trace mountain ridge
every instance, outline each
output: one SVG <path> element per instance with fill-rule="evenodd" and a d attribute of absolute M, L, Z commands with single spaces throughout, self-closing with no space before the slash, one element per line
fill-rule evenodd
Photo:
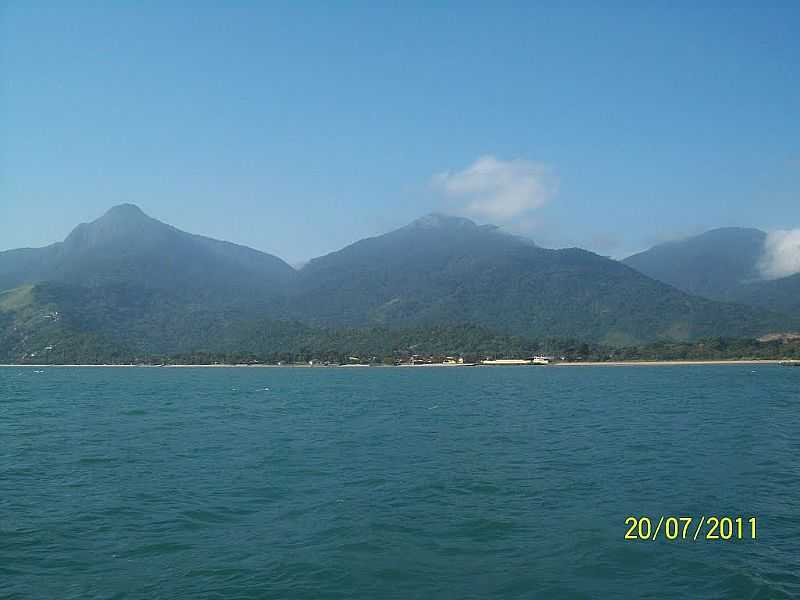
<path fill-rule="evenodd" d="M 792 319 L 774 312 L 692 296 L 638 272 L 626 264 L 577 248 L 555 250 L 538 247 L 530 240 L 512 235 L 496 227 L 434 213 L 384 234 L 360 240 L 294 269 L 279 258 L 250 248 L 188 233 L 149 217 L 134 205 L 120 205 L 94 221 L 77 226 L 64 241 L 41 248 L 0 252 L 0 290 L 30 286 L 24 293 L 7 295 L 0 305 L 0 344 L 22 352 L 28 338 L 46 344 L 47 337 L 73 338 L 85 347 L 109 345 L 137 352 L 172 353 L 234 345 L 252 337 L 248 329 L 262 323 L 298 323 L 288 328 L 302 337 L 309 328 L 432 327 L 470 324 L 506 335 L 573 338 L 621 346 L 662 339 L 682 341 L 717 335 L 752 337 L 788 329 Z M 286 341 L 287 329 L 272 325 L 263 331 L 279 331 Z M 17 307 L 8 298 L 28 298 L 26 305 Z"/>
<path fill-rule="evenodd" d="M 582 249 L 547 250 L 495 229 L 459 223 L 451 229 L 406 227 L 357 242 L 310 262 L 300 273 L 301 311 L 318 317 L 319 321 L 351 326 L 402 321 L 437 322 L 456 319 L 523 333 L 573 335 L 582 332 L 593 337 L 633 341 L 652 334 L 648 320 L 659 320 L 651 314 L 636 322 L 647 311 L 646 302 L 667 307 L 673 317 L 683 310 L 689 318 L 669 318 L 656 329 L 659 335 L 684 337 L 710 333 L 715 328 L 703 324 L 715 321 L 713 303 L 689 296 L 641 274 L 630 267 Z M 753 310 L 741 310 L 740 321 L 755 319 Z M 722 314 L 731 313 L 734 309 L 727 305 L 715 308 Z M 744 332 L 743 327 L 731 325 L 733 331 Z"/>

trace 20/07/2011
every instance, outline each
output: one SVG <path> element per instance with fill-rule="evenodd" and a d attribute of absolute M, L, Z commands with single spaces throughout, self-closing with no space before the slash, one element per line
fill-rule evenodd
<path fill-rule="evenodd" d="M 625 519 L 626 531 L 624 538 L 631 541 L 654 541 L 659 538 L 671 541 L 692 541 L 705 540 L 712 541 L 751 540 L 757 539 L 757 517 L 707 516 L 694 517 L 688 516 L 661 516 L 657 519 L 646 516 L 630 516 Z"/>

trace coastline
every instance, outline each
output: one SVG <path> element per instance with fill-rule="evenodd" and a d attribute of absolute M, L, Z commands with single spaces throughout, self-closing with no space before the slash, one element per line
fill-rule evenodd
<path fill-rule="evenodd" d="M 389 365 L 379 364 L 358 366 L 374 368 L 394 368 L 399 367 L 407 369 L 420 367 L 427 368 L 437 367 L 444 368 L 465 368 L 480 367 L 484 368 L 513 367 L 561 367 L 584 366 L 607 366 L 611 367 L 630 366 L 703 366 L 726 365 L 752 365 L 779 364 L 792 361 L 789 359 L 734 359 L 732 360 L 665 360 L 643 361 L 571 361 L 556 362 L 546 365 L 455 365 L 451 364 L 399 365 Z M 295 364 L 276 365 L 272 364 L 183 364 L 161 365 L 137 364 L 15 364 L 0 364 L 0 368 L 162 368 L 290 368 L 315 369 L 352 368 L 354 365 L 317 365 Z"/>
<path fill-rule="evenodd" d="M 734 359 L 732 360 L 667 360 L 645 361 L 608 361 L 566 362 L 554 363 L 550 366 L 681 366 L 742 365 L 780 364 L 790 359 Z"/>

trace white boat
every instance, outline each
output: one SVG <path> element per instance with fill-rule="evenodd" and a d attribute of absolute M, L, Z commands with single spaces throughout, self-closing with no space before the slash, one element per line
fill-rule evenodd
<path fill-rule="evenodd" d="M 533 364 L 532 360 L 526 359 L 488 359 L 481 361 L 481 364 L 486 365 L 528 365 Z"/>

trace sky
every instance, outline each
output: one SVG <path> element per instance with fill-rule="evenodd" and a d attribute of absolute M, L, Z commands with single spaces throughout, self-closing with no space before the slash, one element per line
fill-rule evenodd
<path fill-rule="evenodd" d="M 154 217 L 188 231 L 244 244 L 297 263 L 395 228 L 431 212 L 459 214 L 527 236 L 546 247 L 578 246 L 618 258 L 659 242 L 722 226 L 752 226 L 785 232 L 782 241 L 800 238 L 800 167 L 800 2 L 401 2 L 112 2 L 0 0 L 0 249 L 39 246 L 63 239 L 76 224 L 97 218 L 113 205 L 131 201 Z"/>

